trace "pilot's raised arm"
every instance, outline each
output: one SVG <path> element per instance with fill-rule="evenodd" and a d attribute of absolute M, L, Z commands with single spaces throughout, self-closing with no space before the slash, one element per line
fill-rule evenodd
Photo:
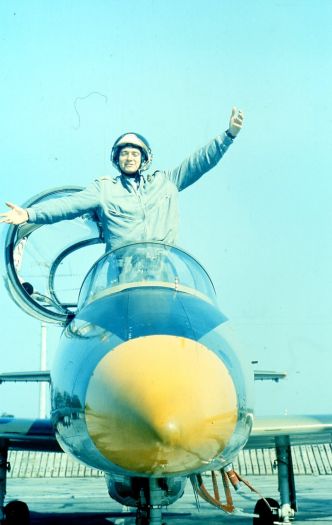
<path fill-rule="evenodd" d="M 216 166 L 240 131 L 242 127 L 244 117 L 243 112 L 233 106 L 228 129 L 223 133 L 216 137 L 205 146 L 201 148 L 187 158 L 176 168 L 166 173 L 168 177 L 175 183 L 179 191 L 181 191 L 198 180 L 203 175 Z"/>

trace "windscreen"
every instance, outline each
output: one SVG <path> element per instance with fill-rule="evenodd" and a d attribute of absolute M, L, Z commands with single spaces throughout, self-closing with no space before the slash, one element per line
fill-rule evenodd
<path fill-rule="evenodd" d="M 209 276 L 201 265 L 191 256 L 177 247 L 165 245 L 160 243 L 148 243 L 137 243 L 122 247 L 106 254 L 92 267 L 83 284 L 79 299 L 79 308 L 105 295 L 118 292 L 131 287 L 144 286 L 158 286 L 171 288 L 175 290 L 198 295 L 209 302 L 216 303 L 216 298 L 214 288 Z"/>

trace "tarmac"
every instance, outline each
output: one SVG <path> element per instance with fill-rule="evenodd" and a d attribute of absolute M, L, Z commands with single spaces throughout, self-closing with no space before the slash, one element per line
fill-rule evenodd
<path fill-rule="evenodd" d="M 16 478 L 8 479 L 6 502 L 16 499 L 26 502 L 30 509 L 32 525 L 135 525 L 135 519 L 133 514 L 129 515 L 123 513 L 134 510 L 126 508 L 109 498 L 104 479 L 99 477 L 93 478 Z M 296 480 L 298 511 L 296 515 L 295 523 L 299 525 L 312 525 L 332 523 L 332 475 L 324 476 L 298 476 Z M 210 525 L 224 524 L 245 525 L 252 524 L 252 517 L 243 515 L 234 515 L 230 516 L 202 501 L 198 510 L 196 503 L 189 481 L 184 496 L 163 513 L 163 521 L 168 525 L 195 525 L 199 524 Z M 276 476 L 251 476 L 249 481 L 256 489 L 266 497 L 271 497 L 278 500 L 277 480 Z M 241 508 L 243 512 L 252 514 L 257 497 L 246 489 L 244 493 L 246 497 L 234 493 L 234 503 Z"/>

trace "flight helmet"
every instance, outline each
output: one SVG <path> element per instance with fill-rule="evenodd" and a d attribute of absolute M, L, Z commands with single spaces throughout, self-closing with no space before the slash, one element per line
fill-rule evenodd
<path fill-rule="evenodd" d="M 114 166 L 119 170 L 119 154 L 121 149 L 126 146 L 134 146 L 140 149 L 142 156 L 142 160 L 141 165 L 139 170 L 140 172 L 148 169 L 151 164 L 152 160 L 152 152 L 149 145 L 148 141 L 141 135 L 137 133 L 132 132 L 128 132 L 120 136 L 115 142 L 112 148 L 111 155 L 111 160 Z"/>

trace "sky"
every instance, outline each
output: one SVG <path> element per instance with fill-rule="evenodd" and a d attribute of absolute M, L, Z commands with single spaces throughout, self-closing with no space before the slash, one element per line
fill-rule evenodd
<path fill-rule="evenodd" d="M 114 173 L 109 157 L 113 141 L 125 131 L 138 131 L 149 139 L 154 155 L 153 168 L 171 168 L 227 128 L 232 106 L 240 107 L 246 116 L 243 129 L 219 165 L 180 195 L 181 225 L 178 245 L 193 254 L 207 270 L 215 285 L 221 310 L 227 315 L 249 359 L 258 361 L 256 368 L 288 372 L 286 381 L 255 384 L 256 414 L 278 414 L 331 413 L 332 321 L 332 213 L 331 208 L 332 186 L 331 169 L 332 135 L 332 2 L 328 0 L 194 0 L 117 0 L 57 0 L 4 0 L 0 5 L 0 97 L 1 200 L 20 204 L 46 189 L 68 185 L 85 186 L 95 178 Z M 39 368 L 41 322 L 29 317 L 14 304 L 0 284 L 1 372 L 34 370 Z M 38 416 L 38 385 L 17 384 L 0 386 L 0 411 L 26 417 Z M 53 362 L 61 327 L 48 327 L 48 368 Z"/>

